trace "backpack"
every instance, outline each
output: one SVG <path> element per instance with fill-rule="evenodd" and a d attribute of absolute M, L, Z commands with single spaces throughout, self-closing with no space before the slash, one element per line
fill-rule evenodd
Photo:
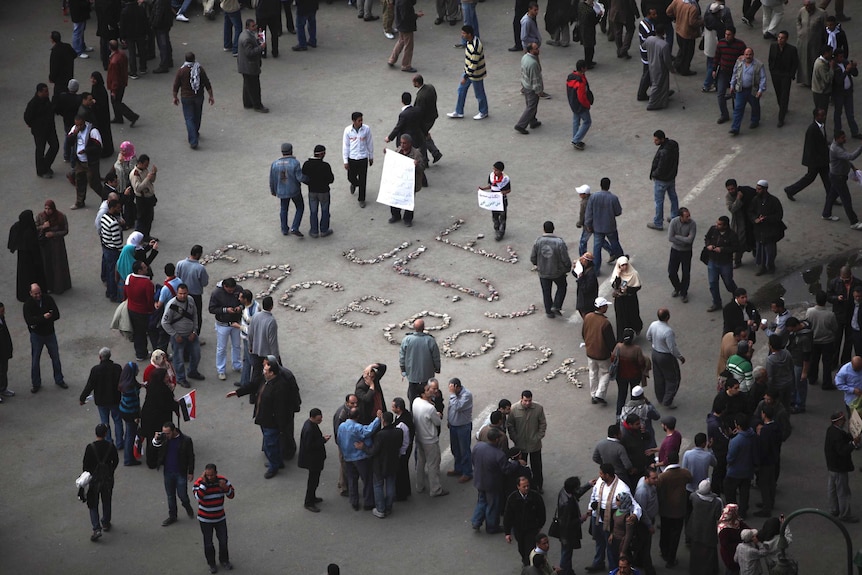
<path fill-rule="evenodd" d="M 114 480 L 112 468 L 108 461 L 111 451 L 109 443 L 109 448 L 105 452 L 103 458 L 99 459 L 96 467 L 92 474 L 90 486 L 100 490 L 104 488 L 112 489 Z M 95 453 L 97 453 L 95 441 L 91 446 Z"/>

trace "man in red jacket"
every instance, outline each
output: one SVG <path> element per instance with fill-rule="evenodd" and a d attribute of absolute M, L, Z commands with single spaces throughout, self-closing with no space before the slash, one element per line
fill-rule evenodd
<path fill-rule="evenodd" d="M 590 107 L 591 103 L 588 97 L 589 85 L 585 74 L 587 67 L 586 60 L 579 60 L 576 64 L 576 69 L 567 77 L 567 94 L 570 107 L 573 113 L 573 131 L 572 144 L 576 150 L 581 151 L 585 149 L 583 139 L 591 125 Z"/>
<path fill-rule="evenodd" d="M 114 117 L 111 123 L 123 124 L 123 117 L 130 119 L 130 126 L 134 127 L 135 123 L 140 117 L 123 103 L 123 98 L 125 89 L 128 84 L 129 70 L 129 62 L 126 54 L 119 50 L 119 46 L 117 40 L 111 40 L 109 43 L 109 48 L 111 52 L 107 73 L 107 88 L 110 92 L 111 100 L 114 112 Z"/>
<path fill-rule="evenodd" d="M 154 299 L 155 291 L 154 286 L 148 275 L 149 270 L 147 264 L 142 261 L 135 261 L 132 268 L 132 273 L 126 279 L 125 290 L 130 320 L 132 324 L 134 345 L 137 362 L 145 361 L 149 356 L 147 345 L 147 332 L 150 314 L 154 311 Z"/>

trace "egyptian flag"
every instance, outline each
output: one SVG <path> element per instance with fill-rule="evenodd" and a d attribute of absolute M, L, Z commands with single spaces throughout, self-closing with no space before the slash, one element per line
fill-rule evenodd
<path fill-rule="evenodd" d="M 179 399 L 178 401 L 184 421 L 188 421 L 196 419 L 196 390 L 193 390 Z"/>

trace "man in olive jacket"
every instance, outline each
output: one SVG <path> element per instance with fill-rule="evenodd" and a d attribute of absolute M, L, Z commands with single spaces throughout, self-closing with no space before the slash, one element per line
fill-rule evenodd
<path fill-rule="evenodd" d="M 543 493 L 542 455 L 541 456 L 542 443 L 547 427 L 547 423 L 542 405 L 534 402 L 532 392 L 524 389 L 519 403 L 513 405 L 506 424 L 509 437 L 516 448 L 520 449 L 526 461 L 528 456 L 533 477 L 533 486 L 539 494 Z"/>

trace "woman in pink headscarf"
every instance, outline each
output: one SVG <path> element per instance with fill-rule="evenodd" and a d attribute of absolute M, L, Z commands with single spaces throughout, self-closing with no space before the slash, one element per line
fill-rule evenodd
<path fill-rule="evenodd" d="M 723 509 L 717 526 L 719 542 L 719 550 L 721 558 L 727 569 L 727 574 L 739 574 L 740 568 L 734 558 L 735 552 L 738 545 L 742 542 L 741 535 L 742 530 L 749 528 L 747 524 L 739 518 L 738 504 L 727 504 Z"/>

